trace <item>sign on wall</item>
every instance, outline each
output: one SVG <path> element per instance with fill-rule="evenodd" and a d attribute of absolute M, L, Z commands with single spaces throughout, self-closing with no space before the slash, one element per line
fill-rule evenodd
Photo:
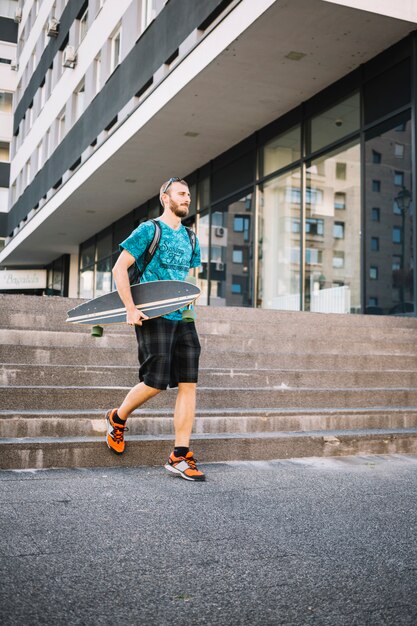
<path fill-rule="evenodd" d="M 47 284 L 47 270 L 0 270 L 0 291 L 5 290 L 43 289 L 45 289 Z"/>

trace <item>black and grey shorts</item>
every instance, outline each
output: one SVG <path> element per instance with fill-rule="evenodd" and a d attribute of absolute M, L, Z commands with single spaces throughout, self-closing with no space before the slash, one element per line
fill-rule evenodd
<path fill-rule="evenodd" d="M 198 379 L 199 358 L 201 350 L 199 339 L 194 322 L 175 321 L 160 317 L 146 321 L 140 326 L 134 326 L 138 342 L 139 372 L 139 379 L 150 387 L 163 390 L 168 387 L 176 387 L 180 383 L 185 382 L 196 383 Z"/>

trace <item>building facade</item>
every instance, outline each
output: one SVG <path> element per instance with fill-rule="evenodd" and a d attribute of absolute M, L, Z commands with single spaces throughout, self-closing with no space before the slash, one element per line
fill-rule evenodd
<path fill-rule="evenodd" d="M 9 202 L 10 155 L 13 132 L 13 95 L 16 89 L 16 63 L 17 25 L 14 21 L 14 17 L 17 3 L 9 0 L 0 0 L 0 250 L 4 247 Z"/>
<path fill-rule="evenodd" d="M 2 224 L 5 245 L 0 254 L 0 264 L 9 271 L 26 268 L 47 270 L 47 293 L 91 298 L 112 289 L 111 269 L 118 254 L 118 245 L 140 222 L 160 214 L 158 192 L 161 182 L 174 175 L 187 178 L 193 202 L 186 223 L 196 229 L 202 247 L 202 266 L 197 275 L 205 303 L 216 306 L 243 306 L 323 312 L 391 314 L 414 314 L 416 294 L 416 149 L 417 5 L 406 0 L 378 2 L 378 13 L 372 0 L 257 0 L 119 0 L 26 1 L 18 3 L 16 18 L 19 27 L 8 213 Z"/>

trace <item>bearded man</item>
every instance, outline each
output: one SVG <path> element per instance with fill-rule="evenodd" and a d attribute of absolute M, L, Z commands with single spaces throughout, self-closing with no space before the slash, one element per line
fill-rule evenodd
<path fill-rule="evenodd" d="M 122 454 L 125 449 L 124 435 L 128 417 L 136 409 L 168 387 L 178 387 L 173 421 L 175 434 L 174 448 L 164 468 L 190 481 L 204 481 L 206 476 L 197 467 L 189 444 L 195 415 L 199 358 L 201 349 L 194 321 L 183 321 L 182 309 L 155 319 L 149 319 L 135 307 L 131 294 L 128 269 L 136 263 L 139 269 L 144 266 L 146 254 L 155 234 L 156 225 L 151 221 L 147 221 L 134 230 L 128 238 L 120 244 L 121 253 L 113 269 L 113 274 L 117 290 L 127 310 L 127 323 L 135 327 L 138 344 L 139 368 L 139 384 L 132 388 L 120 406 L 109 411 L 106 416 L 107 424 L 106 442 L 109 448 L 117 454 Z M 185 280 L 191 268 L 198 267 L 201 263 L 199 242 L 196 237 L 194 247 L 187 230 L 180 221 L 188 215 L 191 198 L 187 181 L 177 178 L 171 178 L 162 185 L 160 191 L 160 200 L 164 210 L 158 221 L 161 231 L 160 240 L 151 260 L 145 267 L 140 279 L 140 283 L 159 280 Z"/>

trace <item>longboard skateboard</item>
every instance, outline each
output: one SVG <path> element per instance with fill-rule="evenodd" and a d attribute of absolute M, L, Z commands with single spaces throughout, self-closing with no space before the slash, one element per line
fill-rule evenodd
<path fill-rule="evenodd" d="M 162 280 L 133 285 L 131 289 L 133 299 L 137 308 L 152 319 L 188 306 L 197 299 L 200 294 L 200 290 L 196 285 L 184 281 L 168 280 Z M 103 325 L 126 322 L 126 310 L 117 290 L 93 299 L 69 310 L 66 322 L 77 324 L 92 325 L 98 330 L 92 335 L 99 336 L 103 333 L 96 328 Z"/>

